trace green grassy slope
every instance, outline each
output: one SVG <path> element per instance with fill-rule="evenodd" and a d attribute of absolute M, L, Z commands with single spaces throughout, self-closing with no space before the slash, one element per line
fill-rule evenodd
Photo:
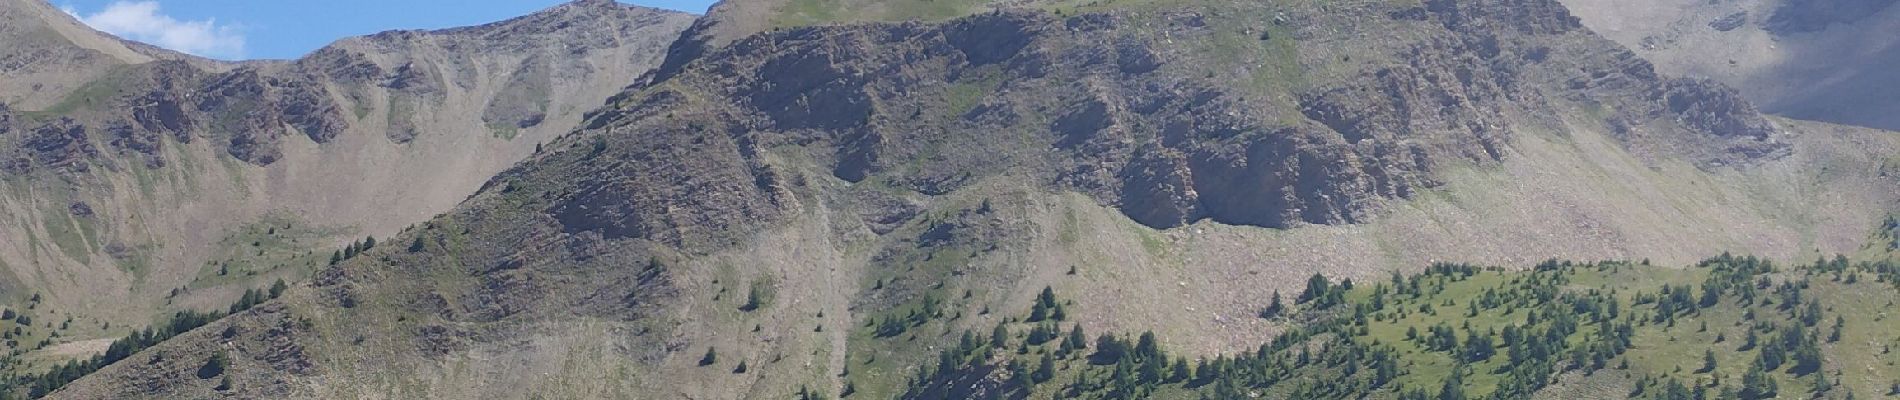
<path fill-rule="evenodd" d="M 1841 257 L 1798 266 L 1778 266 L 1766 260 L 1724 254 L 1688 268 L 1654 266 L 1641 262 L 1545 262 L 1526 272 L 1441 263 L 1416 276 L 1394 275 L 1390 281 L 1334 284 L 1317 276 L 1302 295 L 1286 297 L 1282 313 L 1263 310 L 1262 317 L 1288 321 L 1293 328 L 1256 351 L 1197 360 L 1172 357 L 1151 333 L 1141 337 L 1105 335 L 1083 343 L 1068 339 L 1072 325 L 1058 321 L 1005 323 L 1001 340 L 979 340 L 943 350 L 938 363 L 917 368 L 901 398 L 1438 398 L 1731 398 L 1848 398 L 1890 394 L 1900 377 L 1890 355 L 1897 323 L 1885 317 L 1896 309 L 1896 264 L 1852 263 Z M 1053 331 L 1056 338 L 1042 343 L 1039 331 Z M 859 384 L 853 387 L 879 389 L 882 385 Z"/>

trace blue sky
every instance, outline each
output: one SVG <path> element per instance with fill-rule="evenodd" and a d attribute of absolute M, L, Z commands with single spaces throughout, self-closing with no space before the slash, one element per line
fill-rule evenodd
<path fill-rule="evenodd" d="M 192 54 L 221 59 L 294 59 L 340 38 L 395 29 L 429 29 L 471 25 L 502 20 L 558 5 L 565 0 L 48 0 L 95 28 L 120 36 Z M 714 0 L 621 0 L 628 3 L 702 14 Z"/>

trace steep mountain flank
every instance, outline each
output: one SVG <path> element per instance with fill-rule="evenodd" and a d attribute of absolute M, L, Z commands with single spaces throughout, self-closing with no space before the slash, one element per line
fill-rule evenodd
<path fill-rule="evenodd" d="M 1316 272 L 1368 281 L 1437 260 L 1456 259 L 1523 267 L 1544 258 L 1649 258 L 1679 264 L 1731 248 L 1787 258 L 1856 250 L 1899 194 L 1885 167 L 1897 141 L 1888 133 L 1764 117 L 1733 91 L 1712 81 L 1667 79 L 1636 55 L 1594 35 L 1552 0 L 1217 2 L 1010 10 L 931 22 L 877 23 L 777 29 L 709 47 L 684 37 L 661 71 L 622 92 L 542 152 L 494 177 L 458 208 L 325 270 L 284 297 L 132 356 L 53 394 L 57 397 L 501 397 L 785 398 L 810 388 L 824 395 L 894 397 L 964 331 L 984 332 L 1036 303 L 1095 333 L 1157 332 L 1185 354 L 1210 356 L 1254 349 L 1287 324 L 1254 317 L 1272 298 Z M 222 378 L 193 375 L 213 358 L 230 360 Z M 1060 301 L 1037 294 L 1045 286 L 1074 299 Z"/>
<path fill-rule="evenodd" d="M 1432 167 L 1454 160 L 1498 162 L 1516 125 L 1552 127 L 1558 121 L 1533 119 L 1555 112 L 1549 95 L 1611 109 L 1625 145 L 1643 154 L 1680 155 L 1702 163 L 1742 162 L 1786 152 L 1777 129 L 1731 91 L 1711 82 L 1661 79 L 1642 61 L 1594 40 L 1563 35 L 1582 28 L 1555 4 L 1515 5 L 1502 15 L 1486 15 L 1451 2 L 1391 11 L 1418 41 L 1372 41 L 1320 36 L 1318 29 L 1355 25 L 1341 17 L 1319 13 L 1263 24 L 1185 12 L 1166 16 L 1165 37 L 1123 33 L 1115 16 L 1056 26 L 1015 20 L 959 22 L 939 32 L 873 31 L 771 40 L 779 35 L 748 38 L 689 64 L 646 99 L 623 99 L 623 107 L 701 96 L 671 93 L 679 85 L 696 86 L 721 98 L 706 103 L 753 106 L 706 119 L 747 122 L 736 115 L 759 115 L 766 119 L 734 128 L 701 121 L 713 130 L 798 132 L 841 142 L 832 163 L 836 177 L 856 183 L 874 175 L 883 183 L 925 194 L 946 194 L 970 182 L 1020 169 L 1063 188 L 1088 193 L 1152 227 L 1174 227 L 1205 218 L 1228 224 L 1285 227 L 1295 223 L 1334 224 L 1362 221 L 1375 203 L 1433 186 Z M 1220 86 L 1204 74 L 1223 67 L 1242 68 L 1247 74 Z M 752 76 L 699 78 L 693 71 L 755 70 Z M 1649 136 L 1627 132 L 1654 126 L 1693 133 Z M 1156 46 L 1162 38 L 1199 41 L 1216 47 Z M 1043 135 L 1024 136 L 1020 129 L 1048 130 L 1055 135 L 1052 146 L 1023 146 L 1052 139 Z M 1415 30 L 1428 22 L 1450 31 L 1437 36 Z M 1217 46 L 1231 46 L 1233 60 L 1210 56 Z M 1058 31 L 1077 34 L 1070 40 L 1046 39 Z M 1364 55 L 1388 63 L 1354 62 L 1354 55 Z"/>
<path fill-rule="evenodd" d="M 0 49 L 0 75 L 10 78 L 0 84 L 0 101 L 32 108 L 49 106 L 65 93 L 107 74 L 115 67 L 161 60 L 180 60 L 215 69 L 216 63 L 190 56 L 166 51 L 100 34 L 42 0 L 7 0 L 0 3 L 0 37 L 7 45 Z"/>
<path fill-rule="evenodd" d="M 1566 1 L 1591 28 L 1656 62 L 1661 70 L 1672 75 L 1710 77 L 1736 87 L 1767 111 L 1791 117 L 1888 129 L 1900 129 L 1900 104 L 1888 94 L 1900 87 L 1900 76 L 1890 66 L 1900 63 L 1900 40 L 1891 33 L 1900 30 L 1900 9 L 1893 0 L 1759 0 L 1714 2 L 1687 0 L 1649 1 L 1576 1 Z"/>
<path fill-rule="evenodd" d="M 399 31 L 343 40 L 295 61 L 217 62 L 166 52 L 94 32 L 38 0 L 8 0 L 0 5 L 3 68 L 0 73 L 0 188 L 0 262 L 1 298 L 11 308 L 24 309 L 32 296 L 37 318 L 75 318 L 68 328 L 36 327 L 6 348 L 29 350 L 73 340 L 113 337 L 149 323 L 158 312 L 229 305 L 245 288 L 263 287 L 280 278 L 295 281 L 314 271 L 337 245 L 369 235 L 385 235 L 451 208 L 496 172 L 533 153 L 542 143 L 575 127 L 581 116 L 658 63 L 664 47 L 692 20 L 690 15 L 598 1 L 574 2 L 520 18 L 481 26 L 433 31 Z M 9 86 L 22 82 L 44 82 L 31 88 Z"/>

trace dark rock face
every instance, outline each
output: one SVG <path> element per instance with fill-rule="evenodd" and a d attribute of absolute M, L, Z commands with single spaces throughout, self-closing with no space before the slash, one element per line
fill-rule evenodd
<path fill-rule="evenodd" d="M 316 51 L 298 62 L 300 67 L 342 83 L 359 84 L 370 84 L 380 82 L 388 73 L 378 64 L 371 60 L 364 54 L 335 47 L 326 47 Z"/>
<path fill-rule="evenodd" d="M 627 50 L 647 46 L 654 36 L 670 36 L 689 18 L 684 14 L 622 5 L 611 1 L 589 1 L 563 5 L 542 13 L 482 26 L 434 31 L 398 31 L 358 38 L 324 48 L 292 63 L 260 62 L 238 64 L 228 71 L 164 57 L 157 61 L 128 65 L 92 85 L 112 89 L 113 99 L 88 99 L 83 109 L 72 111 L 73 122 L 103 136 L 93 138 L 124 155 L 140 157 L 148 167 L 164 167 L 163 145 L 168 139 L 182 144 L 206 139 L 234 157 L 256 165 L 269 165 L 282 157 L 281 142 L 298 134 L 320 144 L 333 141 L 385 97 L 388 101 L 387 138 L 400 144 L 414 140 L 443 106 L 448 93 L 455 87 L 469 89 L 480 77 L 473 59 L 458 56 L 497 52 L 525 57 L 526 65 L 485 111 L 484 118 L 492 127 L 526 128 L 541 125 L 548 117 L 550 100 L 575 95 L 551 92 L 555 80 L 593 79 L 601 75 L 585 59 L 552 68 L 547 64 L 605 49 Z M 0 105 L 0 135 L 14 130 L 11 113 Z M 26 168 L 29 163 L 8 159 L 8 166 Z M 346 115 L 346 106 L 356 113 L 353 119 Z"/>
<path fill-rule="evenodd" d="M 1016 18 L 978 18 L 964 20 L 946 27 L 941 33 L 948 44 L 964 54 L 965 61 L 973 65 L 983 65 L 1002 61 L 1013 57 L 1031 43 L 1035 39 L 1036 28 L 1042 26 L 1043 22 Z"/>
<path fill-rule="evenodd" d="M 162 138 L 154 131 L 144 130 L 125 124 L 117 124 L 106 128 L 109 146 L 123 154 L 136 154 L 143 158 L 146 166 L 150 168 L 164 167 L 165 163 L 160 152 L 163 145 Z"/>
<path fill-rule="evenodd" d="M 1764 117 L 1735 90 L 1706 79 L 1675 79 L 1662 86 L 1654 93 L 1655 103 L 1661 106 L 1656 112 L 1661 116 L 1673 118 L 1677 124 L 1690 131 L 1704 135 L 1687 140 L 1697 148 L 1707 150 L 1711 155 L 1704 157 L 1704 164 L 1731 164 L 1759 158 L 1783 155 L 1789 151 L 1789 145 L 1775 137 L 1778 128 Z"/>
<path fill-rule="evenodd" d="M 1140 43 L 1125 42 L 1117 46 L 1117 64 L 1122 72 L 1132 74 L 1138 74 L 1150 72 L 1160 67 L 1162 63 L 1158 56 L 1150 47 Z"/>
<path fill-rule="evenodd" d="M 1775 129 L 1755 108 L 1733 89 L 1707 79 L 1677 79 L 1669 81 L 1658 93 L 1658 99 L 1683 125 L 1697 132 L 1720 137 L 1735 137 L 1762 140 L 1768 139 Z"/>
<path fill-rule="evenodd" d="M 262 75 L 256 69 L 244 68 L 213 79 L 203 88 L 196 106 L 199 111 L 215 116 L 212 129 L 230 133 L 227 151 L 236 158 L 260 165 L 270 164 L 282 155 L 277 145 L 281 136 L 289 134 L 288 129 L 295 129 L 317 143 L 328 142 L 347 127 L 341 111 L 320 84 L 308 79 L 290 79 Z"/>
<path fill-rule="evenodd" d="M 1050 129 L 1058 135 L 1057 147 L 1070 148 L 1093 139 L 1104 130 L 1110 128 L 1114 122 L 1108 112 L 1108 104 L 1097 100 L 1093 100 L 1085 102 L 1054 122 Z"/>
<path fill-rule="evenodd" d="M 790 55 L 768 61 L 758 70 L 760 75 L 778 78 L 752 80 L 752 86 L 744 90 L 749 95 L 749 102 L 763 108 L 779 129 L 841 129 L 864 124 L 871 111 L 869 95 L 862 90 L 867 83 L 866 71 L 858 70 L 855 64 L 834 59 L 840 56 L 848 56 L 849 49 L 840 49 L 845 55 L 814 48 L 812 52 Z"/>
<path fill-rule="evenodd" d="M 0 136 L 6 135 L 8 133 L 12 130 L 12 119 L 13 117 L 8 107 L 5 103 L 0 103 Z"/>
<path fill-rule="evenodd" d="M 84 218 L 92 218 L 95 214 L 92 208 L 86 202 L 74 202 L 69 205 L 69 213 L 75 217 Z"/>
<path fill-rule="evenodd" d="M 583 143 L 562 155 L 581 159 L 573 190 L 555 201 L 547 211 L 570 233 L 592 232 L 608 239 L 641 238 L 683 247 L 723 244 L 733 239 L 730 235 L 778 217 L 776 177 L 755 162 L 759 150 L 742 138 L 731 137 L 727 126 L 708 124 L 670 127 L 621 142 L 598 141 Z"/>
<path fill-rule="evenodd" d="M 420 95 L 431 94 L 438 94 L 443 90 L 444 82 L 431 65 L 420 65 L 412 62 L 397 67 L 382 85 L 383 87 L 397 91 Z"/>
<path fill-rule="evenodd" d="M 410 62 L 396 68 L 380 86 L 390 92 L 391 113 L 386 117 L 389 125 L 385 133 L 387 138 L 396 143 L 408 143 L 421 133 L 417 110 L 434 107 L 445 99 L 447 82 L 434 64 Z"/>
<path fill-rule="evenodd" d="M 1709 23 L 1710 28 L 1719 31 L 1726 32 L 1734 30 L 1746 25 L 1748 18 L 1748 13 L 1745 11 L 1739 11 L 1714 20 Z"/>
<path fill-rule="evenodd" d="M 1900 1 L 1900 0 L 1789 0 L 1780 5 L 1769 18 L 1762 22 L 1763 28 L 1776 35 L 1790 35 L 1824 30 L 1830 25 L 1840 23 L 1852 23 L 1873 15 Z"/>
<path fill-rule="evenodd" d="M 1193 175 L 1182 155 L 1151 149 L 1132 161 L 1127 169 L 1123 169 L 1121 177 L 1125 184 L 1117 195 L 1121 211 L 1132 219 L 1145 225 L 1166 227 L 1179 226 L 1193 221 L 1197 214 L 1199 195 L 1194 190 Z"/>
<path fill-rule="evenodd" d="M 1582 28 L 1581 20 L 1570 14 L 1567 8 L 1555 0 L 1520 0 L 1502 1 L 1484 0 L 1480 1 L 1464 0 L 1426 0 L 1424 6 L 1430 16 L 1454 31 L 1473 32 L 1484 32 L 1489 30 L 1510 31 L 1525 34 L 1559 34 Z"/>
<path fill-rule="evenodd" d="M 8 163 L 8 168 L 14 172 L 23 172 L 32 167 L 40 167 L 71 172 L 84 172 L 90 170 L 86 160 L 99 153 L 94 145 L 89 141 L 86 128 L 70 118 L 62 118 L 47 123 L 33 129 L 24 137 L 15 161 Z"/>
<path fill-rule="evenodd" d="M 1556 1 L 1431 1 L 1419 8 L 1388 13 L 1396 20 L 1440 25 L 1446 32 L 1404 47 L 1386 64 L 1349 79 L 1319 82 L 1297 94 L 1293 110 L 1284 110 L 1192 75 L 1171 74 L 1155 42 L 1123 30 L 1117 14 L 1095 14 L 1058 19 L 1042 14 L 1008 12 L 963 18 L 939 25 L 901 24 L 795 29 L 745 38 L 682 65 L 665 83 L 702 90 L 718 113 L 691 112 L 677 106 L 682 95 L 669 89 L 614 101 L 645 108 L 637 112 L 607 110 L 594 116 L 590 126 L 597 132 L 643 131 L 636 140 L 618 134 L 602 136 L 611 155 L 632 139 L 634 164 L 659 153 L 692 163 L 653 170 L 706 171 L 698 175 L 644 172 L 613 180 L 647 185 L 583 183 L 576 194 L 548 211 L 571 230 L 674 242 L 691 226 L 741 227 L 750 224 L 731 215 L 778 216 L 774 184 L 737 185 L 774 177 L 749 147 L 827 142 L 816 158 L 829 159 L 836 177 L 856 183 L 872 177 L 926 195 L 948 193 L 989 175 L 1033 165 L 1060 166 L 1047 179 L 1058 188 L 1084 192 L 1149 226 L 1167 228 L 1202 220 L 1267 227 L 1364 222 L 1388 199 L 1404 199 L 1435 185 L 1434 166 L 1446 162 L 1495 163 L 1506 157 L 1515 123 L 1557 124 L 1548 98 L 1616 104 L 1672 120 L 1711 139 L 1681 139 L 1721 147 L 1732 138 L 1772 149 L 1771 126 L 1748 104 L 1722 86 L 1692 82 L 1665 83 L 1646 62 L 1588 34 Z M 1178 13 L 1169 36 L 1188 41 L 1211 30 L 1192 13 Z M 693 201 L 667 200 L 652 186 L 694 187 Z M 683 131 L 694 132 L 690 143 L 658 148 L 659 138 Z M 866 226 L 889 226 L 889 215 L 865 215 Z M 714 149 L 704 155 L 678 155 L 677 147 Z M 1305 122 L 1275 118 L 1275 113 L 1303 116 Z M 699 176 L 720 176 L 721 185 L 698 181 Z M 1744 158 L 1773 153 L 1730 150 Z"/>
<path fill-rule="evenodd" d="M 166 91 L 155 91 L 135 101 L 131 107 L 131 117 L 139 129 L 149 132 L 168 134 L 180 142 L 189 143 L 192 137 L 191 133 L 199 126 L 190 113 L 190 104 L 177 93 Z"/>

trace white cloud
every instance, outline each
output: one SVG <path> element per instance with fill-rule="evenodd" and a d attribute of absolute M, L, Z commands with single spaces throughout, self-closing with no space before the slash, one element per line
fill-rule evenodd
<path fill-rule="evenodd" d="M 65 10 L 93 28 L 125 38 L 147 43 L 172 50 L 206 57 L 235 59 L 244 57 L 245 38 L 237 28 L 228 24 L 220 25 L 214 18 L 198 21 L 181 21 L 161 13 L 159 4 L 155 1 L 115 1 L 99 12 L 88 15 L 83 15 L 69 8 Z"/>

